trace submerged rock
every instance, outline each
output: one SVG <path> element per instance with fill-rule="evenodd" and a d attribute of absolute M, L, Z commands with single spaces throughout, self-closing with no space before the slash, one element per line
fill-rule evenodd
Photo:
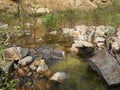
<path fill-rule="evenodd" d="M 119 84 L 120 82 L 120 62 L 119 61 L 120 57 L 118 58 L 117 56 L 117 59 L 114 55 L 113 57 L 112 55 L 108 50 L 104 49 L 104 50 L 99 51 L 99 53 L 98 53 L 94 56 L 89 59 L 89 63 L 93 70 L 95 70 L 99 75 L 103 77 L 108 84 L 108 85 Z"/>

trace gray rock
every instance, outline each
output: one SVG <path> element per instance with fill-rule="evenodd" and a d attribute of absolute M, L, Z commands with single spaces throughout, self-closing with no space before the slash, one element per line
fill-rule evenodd
<path fill-rule="evenodd" d="M 120 64 L 117 59 L 110 54 L 109 51 L 108 52 L 105 48 L 104 50 L 102 50 L 94 56 L 89 59 L 89 63 L 93 70 L 95 70 L 99 75 L 103 77 L 108 84 L 108 85 L 119 84 L 120 82 Z"/>
<path fill-rule="evenodd" d="M 32 56 L 28 56 L 18 61 L 19 64 L 23 66 L 30 64 L 33 60 Z"/>
<path fill-rule="evenodd" d="M 20 58 L 22 58 L 28 55 L 29 51 L 29 49 L 28 48 L 16 47 L 14 48 L 16 49 L 18 54 L 19 54 Z"/>

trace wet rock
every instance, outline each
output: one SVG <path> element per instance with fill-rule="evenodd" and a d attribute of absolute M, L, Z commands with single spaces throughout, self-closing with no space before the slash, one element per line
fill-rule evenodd
<path fill-rule="evenodd" d="M 55 60 L 59 60 L 64 58 L 63 52 L 65 52 L 61 49 L 56 48 L 58 47 L 53 47 L 43 46 L 41 47 L 36 49 L 37 53 L 38 52 L 42 59 L 45 59 L 47 61 Z"/>
<path fill-rule="evenodd" d="M 51 80 L 58 81 L 56 82 L 61 82 L 66 79 L 68 78 L 68 77 L 65 72 L 57 72 L 49 79 Z"/>
<path fill-rule="evenodd" d="M 28 56 L 18 61 L 19 64 L 23 66 L 30 64 L 33 60 L 32 56 Z"/>
<path fill-rule="evenodd" d="M 120 62 L 119 64 L 118 59 L 120 59 L 120 57 L 117 59 L 113 56 L 112 55 L 108 50 L 104 49 L 104 50 L 99 51 L 97 54 L 89 59 L 89 63 L 93 70 L 95 70 L 99 75 L 103 77 L 108 84 L 108 85 L 112 85 L 120 83 Z"/>

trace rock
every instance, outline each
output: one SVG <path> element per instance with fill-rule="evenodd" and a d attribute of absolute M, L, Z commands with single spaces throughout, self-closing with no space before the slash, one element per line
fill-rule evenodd
<path fill-rule="evenodd" d="M 27 71 L 27 75 L 29 78 L 32 74 L 32 72 L 30 70 L 28 73 Z"/>
<path fill-rule="evenodd" d="M 30 30 L 24 30 L 24 35 L 29 36 L 31 35 Z"/>
<path fill-rule="evenodd" d="M 0 29 L 7 29 L 8 28 L 8 24 L 4 24 L 4 25 L 0 23 Z"/>
<path fill-rule="evenodd" d="M 88 35 L 79 35 L 78 38 L 78 40 L 83 41 L 88 41 Z"/>
<path fill-rule="evenodd" d="M 35 12 L 38 13 L 43 13 L 41 14 L 46 13 L 50 13 L 50 10 L 47 8 L 38 8 L 38 10 L 37 8 Z"/>
<path fill-rule="evenodd" d="M 23 66 L 30 64 L 33 60 L 32 56 L 28 56 L 18 61 L 19 64 Z"/>
<path fill-rule="evenodd" d="M 36 71 L 39 73 L 42 73 L 47 71 L 48 70 L 48 66 L 45 64 L 45 60 L 40 60 L 40 64 Z"/>
<path fill-rule="evenodd" d="M 4 50 L 5 52 L 5 59 L 8 60 L 17 60 L 21 59 L 26 56 L 29 52 L 30 51 L 26 48 L 16 47 L 10 47 L 12 48 L 8 48 Z"/>
<path fill-rule="evenodd" d="M 30 66 L 33 65 L 36 67 L 37 67 L 41 64 L 41 60 L 38 58 L 36 58 L 32 63 Z"/>
<path fill-rule="evenodd" d="M 14 71 L 14 61 L 10 61 L 6 63 L 5 71 L 8 73 L 10 73 Z"/>
<path fill-rule="evenodd" d="M 8 48 L 4 50 L 5 54 L 5 59 L 8 60 L 19 60 L 20 58 L 20 57 L 15 48 L 16 47 L 10 47 L 12 48 Z"/>
<path fill-rule="evenodd" d="M 35 57 L 39 54 L 37 52 L 36 49 L 28 49 L 30 50 L 29 55 Z"/>
<path fill-rule="evenodd" d="M 62 29 L 63 33 L 63 34 L 67 34 L 71 36 L 75 36 L 74 33 L 75 35 L 74 31 L 75 33 L 75 29 L 73 28 L 64 28 Z"/>
<path fill-rule="evenodd" d="M 119 39 L 120 37 L 120 25 L 117 29 L 117 33 L 116 34 Z"/>
<path fill-rule="evenodd" d="M 112 33 L 114 33 L 112 32 L 116 30 L 111 26 L 106 26 L 100 25 L 102 26 L 98 26 L 97 25 L 96 30 L 95 32 L 97 37 L 99 36 L 106 37 L 106 34 Z"/>
<path fill-rule="evenodd" d="M 106 39 L 103 37 L 96 37 L 94 42 L 97 43 L 101 42 L 104 43 Z"/>
<path fill-rule="evenodd" d="M 88 29 L 89 28 L 85 25 L 81 25 L 79 26 L 75 26 L 75 29 L 80 32 L 81 35 L 85 35 L 87 33 Z"/>
<path fill-rule="evenodd" d="M 46 60 L 47 61 L 55 60 L 59 60 L 64 58 L 63 51 L 62 49 L 58 49 L 57 47 L 53 47 L 43 46 L 41 47 L 36 49 L 36 51 L 40 54 L 41 58 Z"/>
<path fill-rule="evenodd" d="M 61 82 L 66 79 L 68 78 L 68 77 L 65 72 L 57 72 L 49 79 L 51 80 L 58 81 L 56 82 Z"/>
<path fill-rule="evenodd" d="M 84 47 L 82 46 L 89 47 L 93 47 L 93 44 L 91 42 L 83 41 L 75 41 L 75 43 L 74 43 L 76 47 Z"/>
<path fill-rule="evenodd" d="M 69 49 L 73 52 L 78 53 L 78 49 L 76 48 L 75 44 L 72 44 L 72 47 Z"/>
<path fill-rule="evenodd" d="M 14 26 L 14 29 L 18 30 L 23 28 L 19 26 Z"/>
<path fill-rule="evenodd" d="M 109 85 L 119 84 L 120 82 L 120 64 L 117 59 L 114 58 L 116 57 L 114 57 L 110 54 L 108 50 L 104 49 L 100 51 L 94 56 L 89 59 L 89 63 L 93 70 L 95 70 L 99 75 L 103 77 L 108 84 Z"/>
<path fill-rule="evenodd" d="M 32 26 L 34 25 L 31 23 L 27 23 L 25 24 L 28 28 Z"/>
<path fill-rule="evenodd" d="M 19 53 L 20 58 L 22 58 L 28 55 L 29 51 L 29 49 L 28 48 L 16 47 L 15 47 L 17 51 L 18 55 Z"/>
<path fill-rule="evenodd" d="M 48 66 L 46 65 L 40 65 L 37 69 L 36 71 L 39 73 L 43 73 L 47 71 L 48 70 Z"/>
<path fill-rule="evenodd" d="M 113 40 L 111 42 L 112 48 L 117 49 L 115 50 L 119 50 L 120 48 L 120 39 L 117 37 L 112 37 Z"/>
<path fill-rule="evenodd" d="M 115 48 L 113 49 L 119 50 L 120 49 L 120 45 L 116 42 L 113 42 L 112 44 L 112 48 Z"/>
<path fill-rule="evenodd" d="M 25 71 L 23 69 L 19 68 L 18 67 L 17 73 L 19 77 L 24 77 L 25 75 Z"/>
<path fill-rule="evenodd" d="M 38 68 L 36 66 L 32 64 L 32 65 L 29 66 L 31 70 L 32 69 L 34 71 Z"/>
<path fill-rule="evenodd" d="M 99 51 L 100 49 L 104 49 L 105 46 L 104 43 L 100 43 L 102 42 L 98 43 L 97 44 Z"/>

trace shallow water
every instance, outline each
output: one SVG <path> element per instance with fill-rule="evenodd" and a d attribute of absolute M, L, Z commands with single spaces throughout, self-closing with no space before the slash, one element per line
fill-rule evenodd
<path fill-rule="evenodd" d="M 32 86 L 28 84 L 26 87 L 26 85 L 22 87 L 17 89 L 18 90 L 28 90 L 26 89 L 32 90 L 120 90 L 120 85 L 112 86 L 108 86 L 104 79 L 100 77 L 89 67 L 88 62 L 86 62 L 86 60 L 88 58 L 84 58 L 88 56 L 88 55 L 84 53 L 84 55 L 80 54 L 78 56 L 76 55 L 71 55 L 73 54 L 68 55 L 66 60 L 59 61 L 59 62 L 51 66 L 50 65 L 50 69 L 54 72 L 61 71 L 67 72 L 69 74 L 69 78 L 70 79 L 66 80 L 60 84 L 59 84 L 55 82 L 44 79 L 38 80 L 37 78 L 34 84 Z M 17 37 L 10 40 L 10 42 L 12 45 L 13 46 L 19 46 L 33 48 L 40 47 L 41 45 L 41 44 L 38 40 L 41 36 L 42 31 L 44 31 L 43 27 L 41 23 L 36 23 L 38 24 L 35 33 L 32 28 L 31 31 L 31 36 L 26 36 L 17 38 Z M 36 88 L 37 86 L 37 89 Z"/>

